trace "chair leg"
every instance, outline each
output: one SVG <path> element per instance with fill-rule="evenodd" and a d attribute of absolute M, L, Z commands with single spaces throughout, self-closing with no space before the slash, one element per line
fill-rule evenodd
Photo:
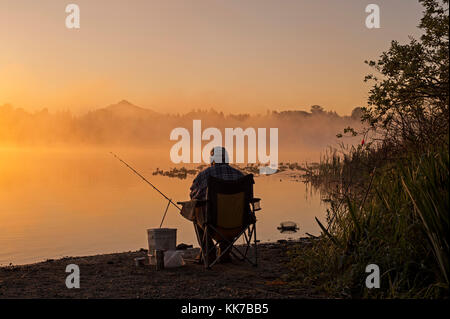
<path fill-rule="evenodd" d="M 204 263 L 205 268 L 209 269 L 210 268 L 209 263 L 209 242 L 208 238 L 209 228 L 206 224 L 205 226 L 204 238 L 205 248 L 205 252 L 203 253 Z"/>
<path fill-rule="evenodd" d="M 214 243 L 210 237 L 208 236 L 211 232 L 211 227 L 206 225 L 205 224 L 204 230 L 205 228 L 204 235 L 204 246 L 205 248 L 203 253 L 202 251 L 202 255 L 204 260 L 204 267 L 207 269 L 211 269 L 212 266 L 216 263 L 217 263 L 220 258 L 220 256 L 216 256 L 216 253 L 215 253 L 218 243 Z M 210 257 L 212 252 L 214 252 L 215 258 L 216 259 L 211 259 Z"/>
<path fill-rule="evenodd" d="M 247 256 L 248 251 L 249 247 L 249 246 L 251 243 L 251 238 L 252 234 L 250 229 L 248 229 L 248 236 L 244 231 L 244 238 L 246 246 L 244 256 Z"/>
<path fill-rule="evenodd" d="M 235 241 L 240 237 L 240 235 L 236 237 L 233 241 L 229 242 L 229 246 L 226 250 L 230 249 L 230 252 L 237 257 L 240 261 L 244 261 L 246 260 L 251 264 L 254 266 L 256 266 L 256 265 L 252 260 L 247 257 L 247 253 L 248 249 L 251 245 L 251 237 L 253 232 L 254 231 L 249 229 L 250 227 L 250 225 L 248 229 L 249 234 L 246 241 L 246 249 L 245 253 L 242 253 L 238 248 L 234 246 Z M 233 248 L 239 255 L 243 258 L 239 258 L 236 254 L 233 253 Z M 245 235 L 245 231 L 242 233 L 240 233 Z"/>
<path fill-rule="evenodd" d="M 205 225 L 204 230 L 205 236 L 204 238 L 205 246 L 205 251 L 203 254 L 205 262 L 205 268 L 209 269 L 216 264 L 222 255 L 228 251 L 234 255 L 237 256 L 233 251 L 233 248 L 242 258 L 242 260 L 247 260 L 251 264 L 256 267 L 257 265 L 257 249 L 256 230 L 256 226 L 254 222 L 252 229 L 249 229 L 251 226 L 244 230 L 237 236 L 232 240 L 229 240 L 219 231 L 214 227 L 209 225 Z M 224 241 L 227 242 L 228 246 L 220 255 L 218 255 L 214 261 L 210 262 L 208 258 L 210 249 L 209 246 L 209 241 L 206 240 L 207 237 L 212 230 L 221 236 Z M 241 235 L 245 233 L 245 231 L 249 232 L 246 243 L 246 250 L 251 246 L 251 237 L 254 236 L 255 259 L 255 263 L 248 257 L 238 249 L 233 245 L 236 241 Z M 216 247 L 217 243 L 213 246 Z"/>
<path fill-rule="evenodd" d="M 248 233 L 249 234 L 243 233 L 246 246 L 245 249 L 244 257 L 242 260 L 247 256 L 249 249 L 252 244 L 251 241 L 252 241 L 252 237 L 255 231 L 254 224 L 252 224 L 253 228 L 251 228 L 249 227 L 247 231 Z"/>
<path fill-rule="evenodd" d="M 198 226 L 199 227 L 194 221 L 194 228 L 197 240 L 200 246 L 200 256 L 204 255 L 203 254 L 203 246 L 204 246 L 203 242 L 204 238 L 199 234 Z"/>
<path fill-rule="evenodd" d="M 257 254 L 257 246 L 256 229 L 256 223 L 254 223 L 253 226 L 254 245 L 255 255 L 255 262 L 254 266 L 257 267 L 257 261 L 258 263 Z"/>

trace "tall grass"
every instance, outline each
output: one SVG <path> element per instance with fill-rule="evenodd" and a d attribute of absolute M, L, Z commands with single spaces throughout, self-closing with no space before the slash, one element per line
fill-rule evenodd
<path fill-rule="evenodd" d="M 328 184 L 328 189 L 321 188 L 328 194 L 330 204 L 326 223 L 317 220 L 323 233 L 320 239 L 309 249 L 298 249 L 291 252 L 294 279 L 302 283 L 312 283 L 319 289 L 340 297 L 409 298 L 431 298 L 448 296 L 448 287 L 449 267 L 448 263 L 449 251 L 448 237 L 449 233 L 449 174 L 448 145 L 437 151 L 428 151 L 420 156 L 412 155 L 375 167 L 366 164 L 371 162 L 372 152 L 360 148 L 350 150 L 350 154 L 345 161 L 330 160 L 319 165 L 318 172 L 340 186 Z M 365 287 L 366 265 L 376 263 L 381 270 L 381 287 L 377 289 L 369 289 Z M 357 173 L 358 187 L 344 187 L 354 183 L 354 177 L 350 172 L 356 168 L 364 171 Z"/>
<path fill-rule="evenodd" d="M 424 231 L 426 234 L 435 257 L 436 263 L 439 268 L 440 281 L 445 284 L 448 290 L 450 273 L 449 262 L 449 239 L 450 235 L 449 212 L 449 155 L 448 150 L 436 154 L 428 153 L 417 160 L 418 164 L 416 168 L 405 166 L 402 172 L 402 184 L 405 190 L 413 204 L 415 212 L 419 217 Z"/>
<path fill-rule="evenodd" d="M 449 19 L 448 0 L 418 0 L 424 7 L 423 16 L 419 25 L 422 35 L 419 40 L 411 38 L 406 45 L 393 40 L 389 49 L 383 53 L 377 61 L 367 62 L 377 74 L 369 74 L 366 79 L 375 82 L 369 93 L 368 106 L 361 108 L 363 121 L 368 127 L 357 133 L 352 127 L 344 129 L 344 134 L 360 135 L 371 142 L 337 152 L 329 152 L 319 165 L 310 169 L 305 177 L 322 192 L 330 204 L 326 222 L 317 220 L 322 230 L 322 236 L 311 248 L 292 252 L 292 265 L 295 279 L 301 282 L 313 282 L 315 286 L 337 296 L 410 298 L 414 297 L 429 298 L 449 296 L 449 92 Z M 366 265 L 376 263 L 381 271 L 381 288 L 369 289 L 365 287 Z"/>

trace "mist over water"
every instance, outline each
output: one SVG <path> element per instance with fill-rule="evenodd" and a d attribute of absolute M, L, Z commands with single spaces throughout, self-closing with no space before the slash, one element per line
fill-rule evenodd
<path fill-rule="evenodd" d="M 87 255 L 134 250 L 147 247 L 146 229 L 158 227 L 167 203 L 161 196 L 110 155 L 110 150 L 119 155 L 175 201 L 188 200 L 190 186 L 194 177 L 190 174 L 185 180 L 151 174 L 157 169 L 194 167 L 199 164 L 173 164 L 170 159 L 170 149 L 176 141 L 169 141 L 170 131 L 179 126 L 192 131 L 192 119 L 202 119 L 202 128 L 217 127 L 223 132 L 225 127 L 279 128 L 279 162 L 306 162 L 319 161 L 320 155 L 326 147 L 335 143 L 335 135 L 348 125 L 358 125 L 354 118 L 320 110 L 315 112 L 269 112 L 265 115 L 227 115 L 213 111 L 192 112 L 182 115 L 163 115 L 131 105 L 127 102 L 120 103 L 76 118 L 68 114 L 30 113 L 7 106 L 0 107 L 0 173 L 0 265 L 23 264 L 67 256 Z M 313 217 L 324 218 L 326 208 L 318 195 L 307 191 L 306 185 L 289 176 L 292 172 L 284 172 L 269 176 L 255 177 L 255 196 L 262 198 L 262 210 L 257 213 L 257 235 L 261 242 L 303 237 L 305 233 L 320 234 Z M 171 206 L 163 226 L 178 228 L 177 242 L 197 245 L 192 223 L 184 218 Z M 301 229 L 296 234 L 281 234 L 276 228 L 284 221 L 294 221 Z"/>
<path fill-rule="evenodd" d="M 279 128 L 279 147 L 292 152 L 298 151 L 319 153 L 326 145 L 334 145 L 336 141 L 336 134 L 342 131 L 344 127 L 351 126 L 356 128 L 360 126 L 360 113 L 359 108 L 355 108 L 350 116 L 342 116 L 316 105 L 311 107 L 310 112 L 299 110 L 277 112 L 268 110 L 265 114 L 227 114 L 211 109 L 207 111 L 197 110 L 182 114 L 164 114 L 134 105 L 124 100 L 118 103 L 92 111 L 80 116 L 75 116 L 68 112 L 49 113 L 46 109 L 35 112 L 28 112 L 22 109 L 7 105 L 0 106 L 0 146 L 31 146 L 46 147 L 57 146 L 65 148 L 69 146 L 95 147 L 116 145 L 121 146 L 148 147 L 157 148 L 169 146 L 174 143 L 169 139 L 171 131 L 178 127 L 186 128 L 192 134 L 193 120 L 201 120 L 202 130 L 211 127 L 218 128 L 224 136 L 224 128 L 267 128 Z"/>
<path fill-rule="evenodd" d="M 147 247 L 146 228 L 158 228 L 167 202 L 157 193 L 111 156 L 106 149 L 73 149 L 52 150 L 46 149 L 21 150 L 1 149 L 0 154 L 0 203 L 0 264 L 20 264 L 73 255 L 86 255 L 133 250 Z M 314 216 L 323 216 L 324 208 L 316 195 L 307 194 L 303 183 L 293 181 L 282 174 L 256 177 L 255 195 L 261 197 L 263 210 L 258 212 L 258 238 L 262 241 L 273 241 L 278 239 L 297 238 L 305 232 L 317 234 L 319 230 L 314 223 Z M 118 149 L 119 154 L 174 200 L 188 200 L 192 177 L 183 180 L 151 175 L 155 167 L 164 167 L 168 164 L 149 150 Z M 192 224 L 181 216 L 176 209 L 171 207 L 164 223 L 165 227 L 178 228 L 178 243 L 196 244 Z M 287 235 L 280 234 L 276 228 L 280 223 L 290 219 L 300 225 L 300 233 Z"/>

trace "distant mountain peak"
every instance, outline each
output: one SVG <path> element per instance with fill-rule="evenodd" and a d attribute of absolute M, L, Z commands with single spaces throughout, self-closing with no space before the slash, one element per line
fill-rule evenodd
<path fill-rule="evenodd" d="M 148 110 L 139 106 L 135 105 L 127 100 L 124 99 L 119 102 L 115 104 L 112 104 L 106 107 L 106 109 L 110 109 L 110 110 L 114 109 L 123 110 Z M 150 111 L 149 109 L 148 111 Z"/>
<path fill-rule="evenodd" d="M 133 105 L 132 103 L 127 100 L 124 99 L 122 100 L 116 104 L 123 105 Z"/>
<path fill-rule="evenodd" d="M 123 99 L 116 104 L 112 104 L 104 108 L 97 110 L 103 112 L 108 112 L 116 116 L 123 117 L 136 117 L 149 116 L 158 114 L 152 110 L 140 107 L 133 104 L 127 100 Z"/>

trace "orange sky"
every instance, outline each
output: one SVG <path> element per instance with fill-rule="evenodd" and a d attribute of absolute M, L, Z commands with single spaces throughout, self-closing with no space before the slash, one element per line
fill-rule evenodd
<path fill-rule="evenodd" d="M 364 105 L 367 97 L 368 85 L 363 83 L 364 75 L 371 71 L 362 61 L 376 57 L 388 47 L 391 40 L 407 41 L 407 35 L 418 36 L 417 29 L 422 9 L 415 0 L 364 1 L 360 0 L 282 0 L 189 0 L 155 1 L 141 0 L 127 1 L 81 0 L 66 1 L 52 0 L 0 0 L 0 105 L 8 103 L 31 110 L 47 107 L 51 110 L 70 110 L 77 113 L 111 104 L 125 98 L 135 104 L 162 112 L 184 112 L 196 108 L 214 108 L 227 112 L 263 113 L 268 109 L 309 109 L 310 105 L 317 104 L 342 114 L 349 114 L 354 107 Z M 381 29 L 371 31 L 365 27 L 365 5 L 376 2 L 381 8 Z M 71 30 L 65 28 L 65 5 L 69 3 L 79 4 L 81 12 L 81 29 Z"/>

